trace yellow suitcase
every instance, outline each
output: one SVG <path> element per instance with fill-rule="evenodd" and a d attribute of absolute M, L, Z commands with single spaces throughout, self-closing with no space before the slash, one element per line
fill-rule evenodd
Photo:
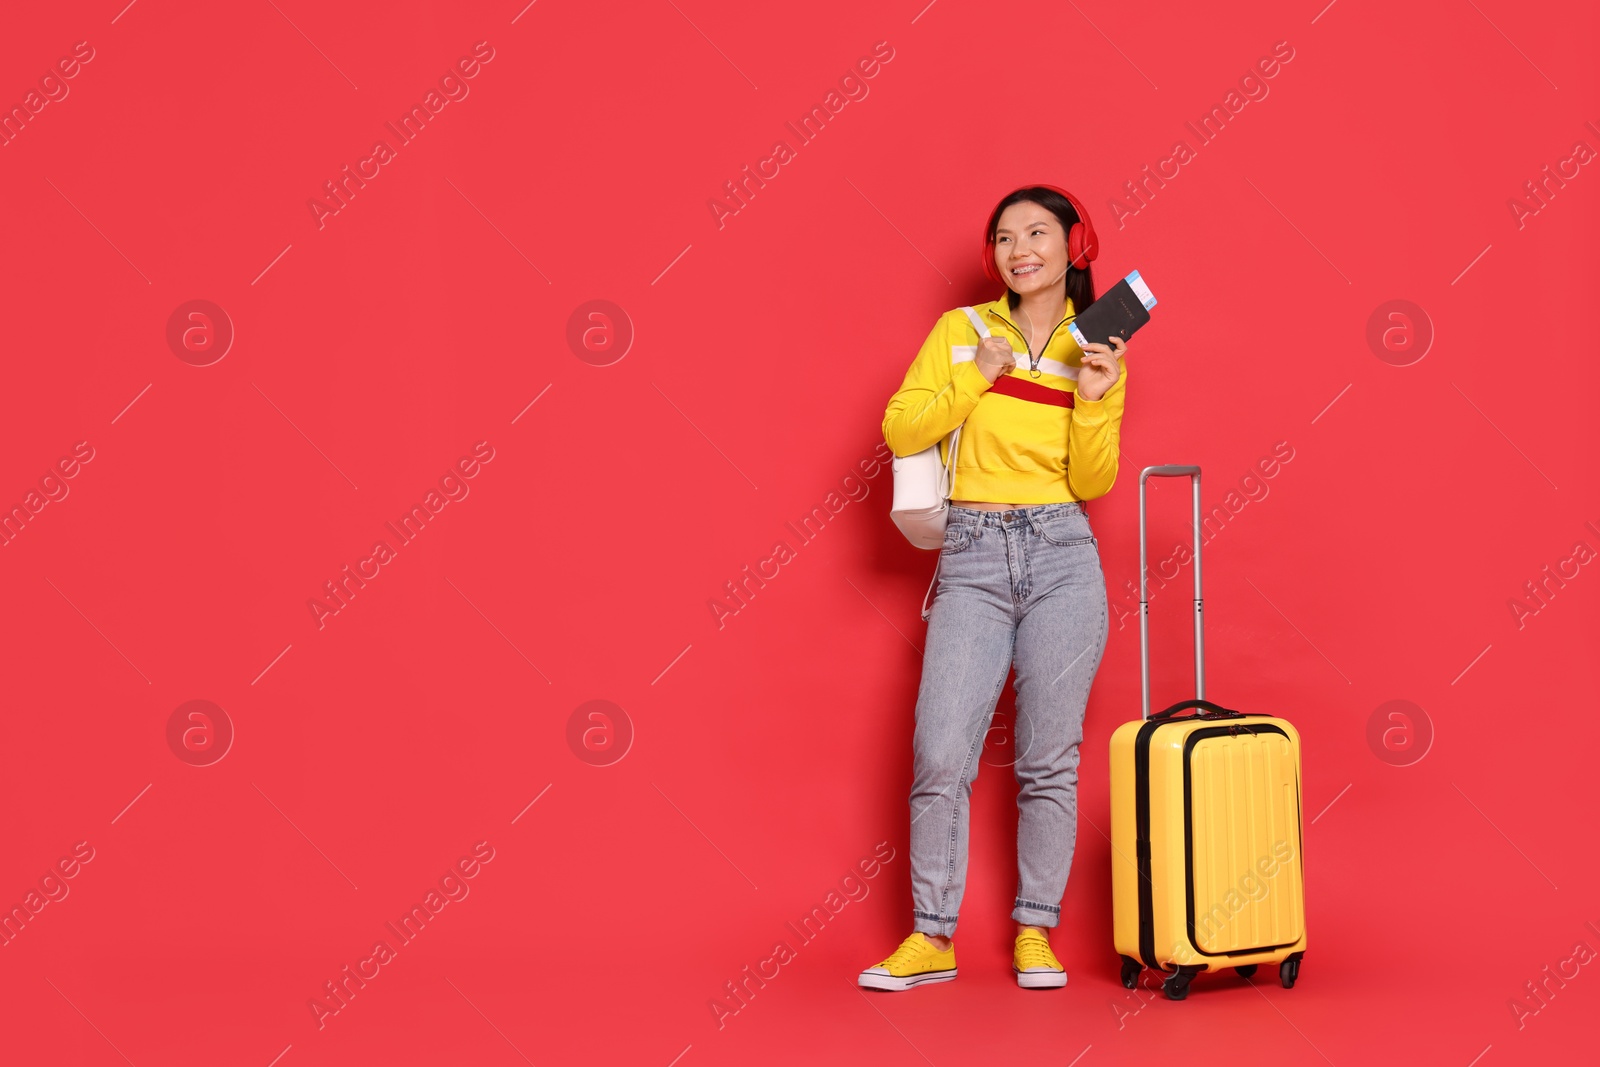
<path fill-rule="evenodd" d="M 1140 629 L 1143 704 L 1141 720 L 1123 724 L 1112 735 L 1110 761 L 1114 936 L 1124 987 L 1134 989 L 1144 967 L 1164 972 L 1163 990 L 1171 1000 L 1185 999 L 1194 974 L 1231 968 L 1248 979 L 1261 963 L 1278 964 L 1281 985 L 1293 988 L 1306 945 L 1303 874 L 1299 735 L 1282 717 L 1234 712 L 1204 699 L 1201 545 L 1200 467 L 1152 465 L 1140 474 Z M 1189 476 L 1193 487 L 1194 529 L 1196 697 L 1150 715 L 1145 481 L 1152 476 Z"/>

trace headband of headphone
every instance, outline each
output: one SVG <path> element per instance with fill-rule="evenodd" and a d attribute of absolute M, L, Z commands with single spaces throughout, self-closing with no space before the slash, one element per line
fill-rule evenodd
<path fill-rule="evenodd" d="M 1073 224 L 1067 233 L 1067 249 L 1071 265 L 1083 270 L 1098 254 L 1098 241 L 1087 212 L 1075 196 L 1066 190 L 1055 186 L 1036 183 L 1033 187 L 1048 189 L 1065 197 L 1076 210 L 1081 221 Z M 981 254 L 984 273 L 992 281 L 1003 284 L 1004 280 L 994 262 L 994 237 L 986 232 Z"/>

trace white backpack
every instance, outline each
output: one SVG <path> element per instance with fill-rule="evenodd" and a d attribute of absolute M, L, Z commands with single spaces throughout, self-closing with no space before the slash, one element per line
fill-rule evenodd
<path fill-rule="evenodd" d="M 924 450 L 906 457 L 894 457 L 892 464 L 894 481 L 891 519 L 914 546 L 926 549 L 942 549 L 953 482 L 953 471 L 962 427 L 958 424 L 947 437 L 947 460 L 941 462 L 938 442 Z M 981 339 L 990 337 L 990 331 L 972 307 L 962 307 Z M 926 596 L 922 618 L 928 619 L 930 610 Z"/>

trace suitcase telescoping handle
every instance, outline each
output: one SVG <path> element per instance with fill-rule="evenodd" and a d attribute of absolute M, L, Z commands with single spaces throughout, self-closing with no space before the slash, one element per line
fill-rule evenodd
<path fill-rule="evenodd" d="M 1183 702 L 1162 712 L 1160 716 L 1167 716 L 1182 708 L 1192 706 L 1205 707 L 1204 692 L 1201 547 L 1201 470 L 1199 466 L 1173 465 L 1158 465 L 1144 468 L 1139 477 L 1140 610 L 1142 718 L 1150 719 L 1150 668 L 1148 628 L 1146 482 L 1151 477 L 1190 477 L 1192 481 L 1193 519 L 1195 666 L 1196 699 L 1201 703 Z M 1214 710 L 1227 711 L 1215 705 L 1210 705 Z"/>

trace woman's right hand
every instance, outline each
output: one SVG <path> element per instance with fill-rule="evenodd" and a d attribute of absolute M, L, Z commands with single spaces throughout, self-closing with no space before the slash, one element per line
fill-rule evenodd
<path fill-rule="evenodd" d="M 978 368 L 991 385 L 1002 375 L 1010 372 L 1016 365 L 1015 353 L 1008 339 L 998 336 L 991 336 L 982 340 L 976 352 L 975 361 Z"/>

